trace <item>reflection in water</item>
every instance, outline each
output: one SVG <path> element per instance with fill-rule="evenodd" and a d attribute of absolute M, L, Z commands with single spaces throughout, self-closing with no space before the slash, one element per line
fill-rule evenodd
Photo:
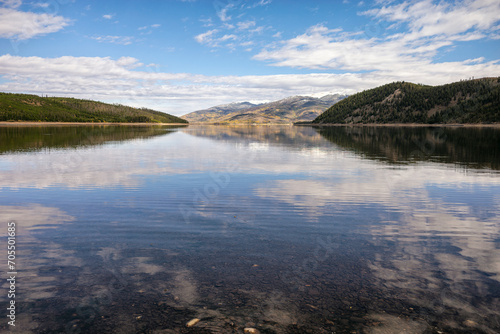
<path fill-rule="evenodd" d="M 144 160 L 150 156 L 158 157 L 158 152 L 147 148 L 141 151 L 139 145 L 147 139 L 159 139 L 169 135 L 178 127 L 174 126 L 150 126 L 60 126 L 38 127 L 0 127 L 0 138 L 5 139 L 0 146 L 0 166 L 0 187 L 10 187 L 14 188 L 25 187 L 47 188 L 56 185 L 64 185 L 69 187 L 122 186 L 133 187 L 138 183 L 134 176 L 167 173 L 171 171 L 170 165 L 160 159 L 146 164 Z M 37 155 L 33 153 L 43 151 Z"/>
<path fill-rule="evenodd" d="M 472 152 L 464 138 L 475 138 L 482 148 L 488 137 L 495 152 L 497 133 L 475 129 L 445 129 L 444 136 L 431 143 L 434 129 L 404 129 L 335 128 L 326 135 L 324 129 L 280 126 L 244 127 L 197 126 L 167 133 L 160 130 L 135 141 L 127 140 L 140 137 L 132 128 L 121 129 L 121 139 L 103 136 L 97 130 L 95 139 L 68 136 L 69 146 L 27 140 L 15 149 L 10 143 L 0 148 L 0 225 L 0 239 L 5 240 L 5 222 L 15 220 L 19 227 L 19 305 L 16 330 L 26 333 L 243 333 L 244 328 L 256 328 L 262 333 L 497 333 L 500 328 L 500 220 L 500 178 L 496 170 L 495 154 L 484 148 Z M 426 142 L 437 153 L 411 154 L 420 148 L 414 142 Z M 0 330 L 8 331 L 7 318 L 0 320 Z M 194 317 L 201 320 L 192 328 L 185 325 Z M 8 297 L 0 293 L 0 302 L 4 305 Z"/>
<path fill-rule="evenodd" d="M 190 126 L 183 131 L 190 134 L 190 135 L 224 141 L 231 142 L 239 141 L 244 142 L 264 143 L 283 146 L 287 146 L 292 148 L 326 146 L 320 135 L 319 137 L 313 128 L 307 127 L 302 128 L 290 126 L 246 126 L 213 126 L 209 127 L 203 126 Z"/>
<path fill-rule="evenodd" d="M 0 221 L 5 222 L 13 221 L 16 222 L 16 235 L 24 238 L 31 237 L 33 233 L 39 230 L 49 228 L 56 228 L 58 223 L 59 224 L 65 221 L 71 221 L 75 219 L 65 214 L 56 208 L 46 207 L 36 204 L 32 204 L 27 206 L 0 206 Z M 5 228 L 0 231 L 0 237 L 7 237 L 7 231 Z"/>
<path fill-rule="evenodd" d="M 12 152 L 22 152 L 37 151 L 43 149 L 53 149 L 87 147 L 102 145 L 108 142 L 150 138 L 166 134 L 182 126 L 159 126 L 155 125 L 135 126 L 84 125 L 66 126 L 37 126 L 33 127 L 21 126 L 0 126 L 0 154 Z"/>
<path fill-rule="evenodd" d="M 453 328 L 459 328 L 468 320 L 487 331 L 495 332 L 495 328 L 484 324 L 490 319 L 500 320 L 500 295 L 491 292 L 497 290 L 500 277 L 500 251 L 497 246 L 497 241 L 500 234 L 500 227 L 497 217 L 481 218 L 471 214 L 473 207 L 451 203 L 433 203 L 429 201 L 423 205 L 410 207 L 402 219 L 395 221 L 381 221 L 381 225 L 373 227 L 371 233 L 377 246 L 386 247 L 390 244 L 396 255 L 389 256 L 380 251 L 370 266 L 376 276 L 383 285 L 394 291 L 405 291 L 405 297 L 415 304 L 433 312 L 426 316 L 434 321 L 439 317 L 447 317 L 447 325 Z M 462 316 L 457 319 L 450 315 L 456 311 Z"/>
<path fill-rule="evenodd" d="M 487 168 L 500 170 L 500 128 L 440 127 L 347 127 L 321 127 L 316 130 L 326 139 L 339 146 L 361 154 L 369 158 L 385 160 L 395 163 L 404 163 L 410 161 L 428 161 L 452 163 L 463 165 L 473 168 Z"/>
<path fill-rule="evenodd" d="M 463 321 L 471 320 L 467 324 L 475 324 L 486 332 L 494 333 L 500 319 L 500 297 L 498 293 L 500 273 L 500 250 L 498 246 L 500 227 L 497 213 L 500 206 L 500 179 L 491 175 L 480 174 L 475 176 L 474 183 L 483 187 L 482 191 L 474 190 L 470 183 L 470 177 L 464 177 L 463 173 L 447 169 L 428 172 L 428 168 L 423 169 L 411 167 L 393 178 L 391 169 L 375 170 L 361 177 L 353 175 L 344 177 L 338 182 L 299 180 L 282 180 L 260 185 L 255 191 L 258 196 L 300 207 L 318 222 L 328 223 L 323 220 L 325 214 L 333 211 L 332 222 L 337 225 L 341 217 L 352 218 L 352 227 L 358 235 L 364 235 L 375 248 L 368 266 L 379 285 L 387 289 L 387 294 L 392 294 L 411 302 L 412 308 L 424 317 L 429 324 L 447 318 L 446 324 L 454 333 L 464 327 Z M 359 216 L 364 205 L 382 206 L 383 210 L 370 210 L 372 214 L 380 211 L 363 223 L 368 217 Z M 455 195 L 453 201 L 447 202 L 447 196 L 456 189 L 461 189 L 465 195 Z M 487 200 L 492 202 L 483 205 L 475 203 Z M 337 230 L 346 227 L 336 226 Z"/>
<path fill-rule="evenodd" d="M 16 296 L 17 310 L 15 331 L 25 333 L 36 333 L 43 320 L 37 318 L 35 312 L 19 312 L 23 309 L 21 305 L 27 305 L 38 300 L 51 300 L 58 296 L 58 290 L 69 278 L 62 273 L 61 268 L 77 268 L 83 265 L 82 260 L 74 256 L 74 251 L 66 249 L 54 242 L 43 243 L 37 238 L 38 234 L 45 229 L 53 229 L 63 223 L 73 221 L 74 217 L 68 215 L 57 208 L 38 205 L 29 205 L 25 206 L 0 206 L 0 222 L 2 222 L 2 229 L 0 233 L 2 240 L 6 240 L 7 222 L 16 222 L 16 257 L 15 261 L 18 274 L 16 276 Z M 0 298 L 2 305 L 7 305 L 10 299 L 6 299 L 9 286 L 7 280 L 2 280 L 0 287 L 5 293 Z M 0 267 L 3 273 L 8 273 L 6 260 Z M 1 323 L 6 330 L 6 321 Z"/>

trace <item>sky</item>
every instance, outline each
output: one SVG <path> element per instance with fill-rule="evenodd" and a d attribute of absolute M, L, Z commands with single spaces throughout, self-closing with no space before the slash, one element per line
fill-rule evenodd
<path fill-rule="evenodd" d="M 406 81 L 431 85 L 439 85 L 471 78 L 500 76 L 500 0 L 420 0 L 408 1 L 386 0 L 363 1 L 345 0 L 304 1 L 290 0 L 86 0 L 0 0 L 0 91 L 81 98 L 148 108 L 179 115 L 221 104 L 246 101 L 257 103 L 277 100 L 294 95 L 322 96 L 328 94 L 351 94 L 395 81 Z"/>

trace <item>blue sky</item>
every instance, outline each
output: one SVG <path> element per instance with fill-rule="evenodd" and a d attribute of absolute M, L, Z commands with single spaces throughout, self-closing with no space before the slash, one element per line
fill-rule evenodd
<path fill-rule="evenodd" d="M 353 93 L 394 81 L 400 80 L 436 85 L 473 77 L 500 76 L 500 0 L 457 1 L 449 0 L 426 0 L 404 1 L 386 0 L 364 1 L 206 0 L 91 1 L 69 0 L 30 1 L 18 0 L 0 0 L 0 91 L 69 96 L 150 108 L 178 115 L 220 104 L 241 101 L 261 102 L 280 99 L 292 95 L 324 95 L 330 93 Z"/>

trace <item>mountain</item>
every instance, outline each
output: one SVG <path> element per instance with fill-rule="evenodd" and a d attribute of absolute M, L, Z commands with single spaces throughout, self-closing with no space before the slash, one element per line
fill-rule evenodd
<path fill-rule="evenodd" d="M 317 124 L 355 124 L 398 123 L 442 124 L 461 123 L 500 123 L 500 77 L 496 78 L 485 78 L 473 80 L 467 80 L 439 86 L 427 86 L 404 82 L 395 82 L 355 94 L 334 105 L 316 118 L 312 123 Z"/>
<path fill-rule="evenodd" d="M 238 103 L 233 103 L 216 106 L 207 109 L 195 111 L 180 117 L 191 122 L 203 123 L 208 122 L 217 122 L 221 118 L 229 114 L 236 112 L 241 112 L 244 110 L 257 106 L 258 105 L 248 102 L 242 102 Z"/>
<path fill-rule="evenodd" d="M 261 124 L 272 123 L 280 123 L 287 124 L 299 121 L 311 121 L 327 108 L 347 96 L 337 94 L 332 95 L 327 95 L 320 98 L 301 96 L 293 96 L 277 101 L 257 105 L 247 102 L 227 104 L 193 112 L 180 117 L 190 122 L 207 123 L 216 123 L 220 124 L 229 123 Z"/>
<path fill-rule="evenodd" d="M 53 122 L 106 122 L 129 123 L 187 123 L 187 121 L 178 117 L 165 113 L 144 108 L 136 108 L 115 104 L 108 104 L 95 101 L 70 98 L 52 97 L 42 97 L 35 95 L 22 94 L 0 93 L 0 121 L 30 121 Z"/>

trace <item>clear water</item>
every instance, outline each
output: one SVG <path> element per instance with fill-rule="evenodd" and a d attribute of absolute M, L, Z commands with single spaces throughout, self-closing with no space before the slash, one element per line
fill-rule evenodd
<path fill-rule="evenodd" d="M 1 276 L 7 278 L 7 223 L 16 221 L 16 327 L 8 326 L 9 283 L 3 278 L 0 291 L 1 312 L 0 331 L 31 333 L 242 333 L 247 326 L 267 333 L 498 333 L 500 326 L 500 130 L 492 128 L 395 128 L 349 127 L 315 128 L 282 126 L 230 127 L 218 126 L 160 127 L 67 126 L 63 127 L 0 127 L 0 233 L 5 260 L 0 261 Z M 197 317 L 201 321 L 189 328 L 186 323 Z"/>

